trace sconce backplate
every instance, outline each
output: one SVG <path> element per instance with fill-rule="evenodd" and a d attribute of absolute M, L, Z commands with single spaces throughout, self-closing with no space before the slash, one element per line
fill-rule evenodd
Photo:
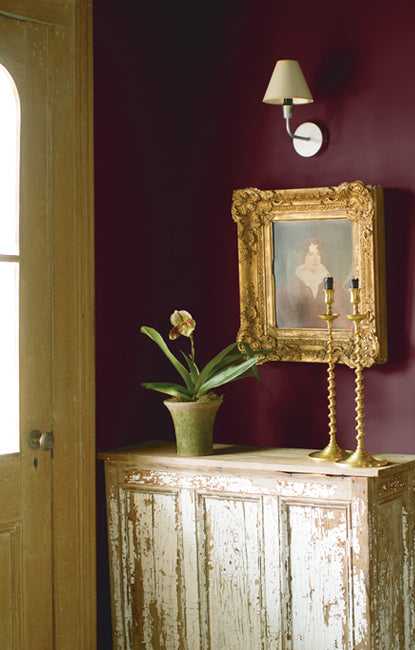
<path fill-rule="evenodd" d="M 304 157 L 310 157 L 315 155 L 321 148 L 323 141 L 323 135 L 321 130 L 315 123 L 307 122 L 300 125 L 295 131 L 293 140 L 293 146 L 298 154 Z M 294 136 L 301 136 L 303 138 L 309 138 L 309 140 L 298 139 Z"/>

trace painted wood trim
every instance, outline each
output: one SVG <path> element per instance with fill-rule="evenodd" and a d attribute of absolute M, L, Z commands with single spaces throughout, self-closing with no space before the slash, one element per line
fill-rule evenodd
<path fill-rule="evenodd" d="M 73 8 L 74 0 L 0 0 L 0 13 L 16 18 L 38 22 L 48 25 L 72 26 L 73 21 Z"/>
<path fill-rule="evenodd" d="M 106 492 L 109 562 L 111 567 L 110 576 L 111 606 L 112 629 L 113 645 L 115 650 L 126 647 L 125 643 L 124 620 L 123 614 L 124 604 L 122 581 L 122 549 L 121 526 L 122 503 L 117 478 L 117 467 L 112 464 L 107 464 L 105 469 L 106 475 Z"/>
<path fill-rule="evenodd" d="M 90 649 L 96 648 L 96 544 L 95 521 L 95 413 L 94 264 L 93 185 L 92 6 L 87 0 L 74 0 L 64 5 L 72 18 L 71 29 L 52 26 L 49 45 L 53 52 L 55 82 L 60 81 L 53 96 L 53 111 L 58 117 L 53 135 L 54 192 L 53 196 L 54 234 L 54 395 L 55 399 L 54 550 L 55 642 L 57 650 Z"/>
<path fill-rule="evenodd" d="M 33 641 L 34 648 L 52 645 L 54 640 L 53 619 L 53 543 L 52 539 L 53 517 L 53 465 L 50 453 L 38 453 L 28 449 L 27 436 L 32 429 L 50 432 L 52 423 L 52 392 L 51 371 L 53 354 L 51 297 L 53 280 L 51 276 L 52 242 L 53 229 L 50 196 L 50 157 L 48 144 L 51 125 L 49 108 L 48 41 L 49 27 L 5 19 L 8 25 L 5 31 L 24 33 L 25 43 L 23 59 L 29 63 L 23 66 L 25 76 L 21 96 L 22 127 L 21 192 L 21 245 L 22 257 L 20 273 L 20 364 L 22 369 L 20 384 L 21 415 L 20 426 L 21 434 L 22 488 L 21 498 L 23 585 L 23 637 L 25 646 Z M 39 166 L 39 174 L 30 173 L 35 165 Z M 29 217 L 35 208 L 36 218 Z M 33 498 L 35 493 L 37 497 L 35 504 Z"/>
<path fill-rule="evenodd" d="M 78 596 L 81 609 L 79 613 L 80 628 L 79 637 L 79 647 L 93 649 L 96 645 L 96 494 L 95 397 L 95 278 L 94 185 L 93 90 L 93 5 L 91 0 L 78 0 L 75 5 L 74 18 L 75 26 L 75 149 L 77 237 L 76 242 L 78 257 L 76 266 L 77 278 L 77 346 L 78 354 L 77 373 L 78 437 L 76 449 L 76 465 L 78 469 L 78 485 L 79 515 L 76 553 L 79 559 L 79 571 Z"/>

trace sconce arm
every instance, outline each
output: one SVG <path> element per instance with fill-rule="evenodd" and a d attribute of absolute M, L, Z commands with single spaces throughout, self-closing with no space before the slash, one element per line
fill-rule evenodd
<path fill-rule="evenodd" d="M 306 137 L 293 134 L 291 130 L 290 124 L 290 120 L 293 114 L 293 108 L 292 99 L 284 99 L 283 108 L 283 115 L 285 119 L 286 123 L 286 128 L 287 132 L 292 139 L 297 139 L 309 141 L 311 137 Z"/>

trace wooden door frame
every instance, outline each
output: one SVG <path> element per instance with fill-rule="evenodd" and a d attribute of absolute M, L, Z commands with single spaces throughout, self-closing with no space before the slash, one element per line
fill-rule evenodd
<path fill-rule="evenodd" d="M 0 14 L 20 20 L 39 22 L 49 27 L 47 49 L 50 90 L 48 99 L 53 128 L 50 138 L 51 197 L 53 245 L 53 360 L 54 428 L 55 438 L 53 480 L 53 587 L 54 609 L 54 648 L 58 650 L 93 650 L 96 646 L 96 547 L 95 514 L 95 335 L 94 308 L 93 115 L 92 0 L 0 0 Z"/>
<path fill-rule="evenodd" d="M 56 437 L 54 491 L 54 572 L 56 649 L 77 648 L 82 650 L 96 647 L 96 573 L 95 482 L 95 332 L 94 309 L 93 130 L 92 3 L 87 0 L 72 0 L 73 12 L 72 41 L 73 53 L 67 44 L 61 58 L 60 78 L 62 92 L 55 99 L 55 115 L 59 116 L 54 144 L 55 183 L 53 213 L 58 216 L 54 221 L 54 361 L 55 427 Z M 63 87 L 73 80 L 73 103 L 68 105 Z M 68 522 L 73 533 L 68 536 Z M 60 49 L 57 36 L 55 45 Z"/>

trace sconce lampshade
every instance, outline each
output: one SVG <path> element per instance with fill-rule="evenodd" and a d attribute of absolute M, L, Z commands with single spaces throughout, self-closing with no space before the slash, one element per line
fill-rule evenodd
<path fill-rule="evenodd" d="M 284 99 L 292 99 L 292 104 L 303 104 L 310 103 L 314 101 L 298 61 L 294 60 L 278 60 L 276 64 L 263 99 L 263 103 L 274 104 L 284 104 Z"/>

